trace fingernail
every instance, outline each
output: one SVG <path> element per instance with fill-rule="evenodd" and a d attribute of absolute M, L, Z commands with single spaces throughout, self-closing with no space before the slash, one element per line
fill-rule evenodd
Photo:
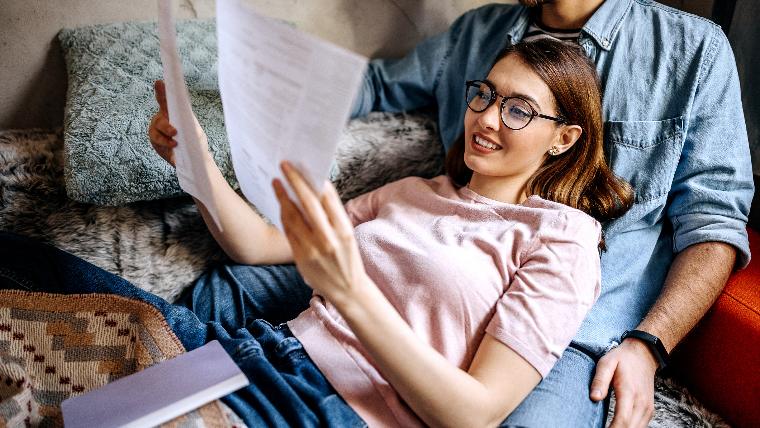
<path fill-rule="evenodd" d="M 602 393 L 601 392 L 599 389 L 596 389 L 592 390 L 592 397 L 595 398 L 601 398 Z"/>

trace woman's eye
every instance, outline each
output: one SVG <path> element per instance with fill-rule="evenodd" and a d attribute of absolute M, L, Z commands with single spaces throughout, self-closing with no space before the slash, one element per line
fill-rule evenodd
<path fill-rule="evenodd" d="M 487 101 L 486 102 L 490 100 L 490 93 L 484 91 L 480 91 L 477 93 L 477 97 L 483 101 Z"/>
<path fill-rule="evenodd" d="M 525 110 L 517 106 L 511 106 L 509 109 L 509 114 L 517 118 L 525 118 L 531 116 L 531 114 Z"/>

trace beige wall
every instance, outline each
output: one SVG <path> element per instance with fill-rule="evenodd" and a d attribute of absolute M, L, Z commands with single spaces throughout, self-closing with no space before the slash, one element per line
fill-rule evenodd
<path fill-rule="evenodd" d="M 155 20 L 157 0 L 0 0 L 0 101 L 0 129 L 58 126 L 62 123 L 66 86 L 63 58 L 55 36 L 61 28 L 131 20 Z M 400 55 L 423 38 L 445 29 L 450 22 L 466 10 L 490 1 L 483 0 L 248 0 L 263 13 L 297 23 L 299 27 L 367 55 L 376 56 Z M 175 0 L 179 5 L 179 18 L 210 17 L 214 15 L 215 0 Z"/>
<path fill-rule="evenodd" d="M 0 0 L 0 129 L 60 126 L 62 122 L 66 87 L 65 70 L 61 52 L 55 37 L 60 28 L 132 20 L 155 20 L 157 0 Z M 450 22 L 466 10 L 492 1 L 484 0 L 248 0 L 263 13 L 295 22 L 303 29 L 369 56 L 399 56 L 422 39 L 445 29 Z M 214 15 L 215 0 L 176 0 L 179 4 L 179 18 L 210 17 Z M 714 0 L 664 0 L 668 4 L 708 16 Z M 502 1 L 511 4 L 517 0 Z"/>

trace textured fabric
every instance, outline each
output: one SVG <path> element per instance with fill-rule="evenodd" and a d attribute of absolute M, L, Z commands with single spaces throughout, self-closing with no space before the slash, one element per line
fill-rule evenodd
<path fill-rule="evenodd" d="M 118 23 L 62 30 L 58 35 L 65 57 L 68 76 L 68 90 L 64 122 L 66 190 L 72 199 L 82 202 L 106 205 L 118 205 L 134 201 L 157 199 L 182 194 L 174 170 L 154 152 L 147 138 L 148 121 L 157 110 L 152 83 L 162 77 L 156 23 Z M 217 47 L 214 21 L 186 21 L 178 23 L 178 46 L 194 112 L 208 137 L 209 147 L 217 164 L 229 182 L 236 187 L 226 138 L 221 100 L 219 95 L 216 68 Z"/>
<path fill-rule="evenodd" d="M 354 232 L 367 274 L 420 339 L 431 346 L 456 367 L 467 371 L 485 334 L 490 334 L 522 356 L 543 376 L 547 375 L 571 340 L 599 293 L 600 279 L 598 246 L 601 228 L 598 222 L 583 212 L 533 196 L 520 204 L 508 204 L 488 199 L 465 187 L 457 189 L 446 175 L 427 180 L 411 176 L 347 202 L 346 209 L 355 227 Z M 378 370 L 364 348 L 335 308 L 319 296 L 311 300 L 310 308 L 289 324 L 317 365 L 340 393 L 371 425 L 416 425 L 420 422 Z"/>
<path fill-rule="evenodd" d="M 364 423 L 335 391 L 304 352 L 303 348 L 284 325 L 274 327 L 263 320 L 229 331 L 216 322 L 204 323 L 185 307 L 174 305 L 68 253 L 15 234 L 0 233 L 0 289 L 3 297 L 24 290 L 27 311 L 38 302 L 34 309 L 73 311 L 83 310 L 97 311 L 92 315 L 97 321 L 89 323 L 78 320 L 80 312 L 76 312 L 71 322 L 55 322 L 30 330 L 65 337 L 53 338 L 53 347 L 70 348 L 59 371 L 77 364 L 89 342 L 87 332 L 79 336 L 81 328 L 90 326 L 99 343 L 110 345 L 126 342 L 138 349 L 138 363 L 143 364 L 161 356 L 167 342 L 177 350 L 192 350 L 212 340 L 217 340 L 252 383 L 221 399 L 250 427 L 364 427 Z M 122 360 L 113 358 L 100 368 L 89 366 L 88 373 L 119 372 Z M 115 349 L 94 347 L 94 352 L 116 357 L 123 356 Z M 26 331 L 21 331 L 23 338 L 11 331 L 11 348 L 26 337 Z M 54 304 L 47 303 L 41 293 L 53 293 Z M 152 334 L 157 330 L 164 336 L 144 339 L 145 333 Z M 146 327 L 135 326 L 133 320 L 140 320 Z M 48 319 L 52 316 L 43 313 L 35 318 Z M 214 418 L 217 424 L 223 422 L 223 415 Z M 108 374 L 95 374 L 101 379 L 108 379 Z M 140 341 L 131 342 L 132 335 L 140 337 Z M 11 319 L 11 330 L 19 325 Z M 131 332 L 120 336 L 119 329 Z M 7 322 L 7 317 L 2 315 L 0 323 Z M 89 358 L 97 365 L 97 358 Z M 34 354 L 22 348 L 23 353 Z M 180 426 L 191 426 L 192 422 Z"/>
<path fill-rule="evenodd" d="M 184 348 L 154 307 L 138 301 L 110 295 L 82 295 L 66 297 L 60 295 L 0 289 L 0 426 L 19 426 L 28 423 L 35 426 L 63 426 L 60 404 L 65 399 L 81 395 L 122 377 L 183 353 Z M 167 422 L 164 426 L 183 426 L 212 427 L 233 426 L 226 419 L 218 402 L 214 401 L 196 410 Z M 27 274 L 0 266 L 0 282 L 6 286 L 26 287 L 30 284 Z"/>
<path fill-rule="evenodd" d="M 747 265 L 750 256 L 745 226 L 754 189 L 747 138 L 735 60 L 729 44 L 720 27 L 708 21 L 648 0 L 606 0 L 584 25 L 579 43 L 596 66 L 601 82 L 605 128 L 605 154 L 614 172 L 631 183 L 635 191 L 635 204 L 625 215 L 604 225 L 608 250 L 602 256 L 602 293 L 575 339 L 577 343 L 600 352 L 616 341 L 625 330 L 635 328 L 658 297 L 674 255 L 692 244 L 715 241 L 729 243 L 737 249 L 737 268 Z M 462 134 L 465 111 L 462 84 L 465 80 L 483 78 L 506 45 L 522 39 L 530 22 L 529 10 L 519 5 L 492 4 L 464 14 L 444 33 L 425 41 L 403 59 L 372 61 L 352 113 L 357 117 L 372 110 L 397 111 L 436 105 L 441 140 L 447 148 Z"/>
<path fill-rule="evenodd" d="M 62 167 L 63 145 L 60 133 L 41 130 L 0 132 L 0 230 L 10 230 L 47 241 L 170 301 L 174 299 L 210 266 L 229 263 L 209 232 L 190 198 L 175 198 L 110 207 L 78 203 L 68 198 L 63 187 Z M 343 198 L 348 199 L 392 181 L 409 175 L 434 176 L 440 174 L 444 157 L 437 138 L 434 120 L 429 115 L 374 113 L 360 119 L 352 120 L 341 138 L 336 155 L 338 171 L 334 181 Z M 269 306 L 263 312 L 268 320 L 278 317 L 279 306 Z"/>

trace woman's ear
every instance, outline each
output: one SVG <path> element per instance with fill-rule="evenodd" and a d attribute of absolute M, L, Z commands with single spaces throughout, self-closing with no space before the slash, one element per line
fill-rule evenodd
<path fill-rule="evenodd" d="M 553 146 L 557 155 L 563 153 L 571 148 L 578 140 L 581 136 L 583 132 L 582 128 L 577 125 L 566 125 L 562 127 L 562 128 L 558 138 L 559 139 L 558 143 Z"/>

